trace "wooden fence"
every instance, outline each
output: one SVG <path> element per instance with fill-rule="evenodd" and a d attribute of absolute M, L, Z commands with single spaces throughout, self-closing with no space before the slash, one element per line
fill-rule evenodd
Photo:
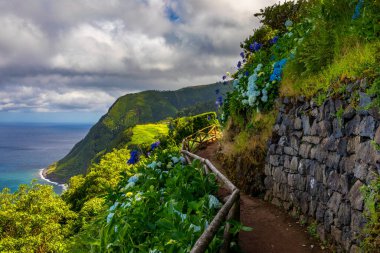
<path fill-rule="evenodd" d="M 191 152 L 195 152 L 196 150 L 205 146 L 210 143 L 215 141 L 220 138 L 221 134 L 220 133 L 219 126 L 215 125 L 211 125 L 211 126 L 206 127 L 190 135 L 183 139 L 182 144 L 182 150 L 186 150 Z"/>
<path fill-rule="evenodd" d="M 185 149 L 190 148 L 189 144 L 192 136 L 196 137 L 200 135 L 196 133 L 188 137 L 182 142 L 182 153 L 189 164 L 194 159 L 199 160 L 202 164 L 206 173 L 214 173 L 216 176 L 218 181 L 228 190 L 230 194 L 227 199 L 210 224 L 196 242 L 191 251 L 191 253 L 201 253 L 205 252 L 211 242 L 222 225 L 224 221 L 232 219 L 240 222 L 240 190 L 231 182 L 208 160 L 192 153 Z M 230 224 L 226 223 L 223 238 L 223 243 L 220 252 L 225 253 L 229 252 L 230 244 L 232 239 L 232 235 L 230 232 Z M 217 130 L 214 125 L 214 128 L 210 127 L 200 130 L 203 133 L 213 134 L 211 132 Z M 207 138 L 202 140 L 198 139 L 200 144 L 204 143 L 204 141 L 208 141 Z M 213 138 L 217 138 L 216 132 Z"/>

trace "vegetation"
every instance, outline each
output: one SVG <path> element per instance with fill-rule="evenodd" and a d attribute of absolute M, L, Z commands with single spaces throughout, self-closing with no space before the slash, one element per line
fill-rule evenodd
<path fill-rule="evenodd" d="M 197 86 L 184 88 L 176 91 L 146 91 L 134 94 L 128 94 L 120 98 L 112 105 L 107 114 L 102 117 L 91 129 L 85 138 L 74 146 L 70 153 L 58 162 L 55 168 L 50 170 L 47 177 L 57 182 L 63 183 L 67 182 L 72 175 L 85 174 L 92 163 L 99 162 L 102 156 L 106 153 L 110 152 L 115 148 L 123 148 L 125 144 L 131 141 L 131 131 L 127 129 L 134 127 L 136 124 L 153 123 L 174 116 L 179 112 L 191 114 L 198 112 L 202 113 L 210 110 L 210 103 L 214 104 L 214 99 L 211 95 L 218 87 L 217 83 L 212 85 Z M 224 86 L 219 89 L 222 94 L 231 89 L 229 86 Z M 202 105 L 209 105 L 202 108 Z"/>
<path fill-rule="evenodd" d="M 212 175 L 205 176 L 202 172 L 202 166 L 198 161 L 186 166 L 184 158 L 175 150 L 170 149 L 160 151 L 135 166 L 135 175 L 123 177 L 116 190 L 112 192 L 107 196 L 109 208 L 94 224 L 92 228 L 93 232 L 84 231 L 77 236 L 76 241 L 84 252 L 188 252 L 212 219 L 221 205 L 214 195 L 217 189 L 216 178 Z M 210 247 L 209 252 L 216 252 L 221 240 L 215 240 Z M 95 233 L 97 229 L 101 229 L 99 233 Z"/>
<path fill-rule="evenodd" d="M 10 193 L 8 189 L 4 189 L 0 194 L 0 252 L 19 252 L 23 253 L 36 252 L 66 252 L 66 248 L 65 239 L 71 235 L 74 222 L 77 216 L 59 196 L 55 194 L 51 186 L 42 185 L 33 183 L 30 185 L 20 185 L 19 189 L 14 193 Z"/>
<path fill-rule="evenodd" d="M 367 224 L 365 229 L 363 232 L 362 248 L 364 252 L 377 252 L 380 247 L 380 178 L 376 178 L 378 179 L 373 181 L 370 185 L 365 187 L 362 189 L 365 196 L 365 204 L 367 212 Z"/>

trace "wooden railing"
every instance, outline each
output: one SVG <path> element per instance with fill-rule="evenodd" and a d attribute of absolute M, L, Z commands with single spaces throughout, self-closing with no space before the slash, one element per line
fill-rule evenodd
<path fill-rule="evenodd" d="M 202 164 L 204 168 L 205 173 L 214 173 L 216 176 L 218 181 L 228 190 L 230 194 L 224 204 L 218 212 L 210 224 L 196 242 L 191 251 L 191 253 L 201 253 L 205 252 L 211 242 L 222 225 L 224 221 L 233 220 L 240 221 L 240 192 L 238 188 L 213 165 L 210 161 L 206 159 L 196 155 L 185 149 L 189 147 L 187 144 L 190 140 L 190 138 L 182 143 L 182 147 L 183 147 L 181 152 L 189 164 L 195 159 L 199 160 Z M 223 243 L 220 252 L 225 253 L 229 252 L 230 244 L 232 239 L 232 235 L 230 232 L 230 224 L 226 222 L 223 238 Z"/>
<path fill-rule="evenodd" d="M 190 135 L 183 139 L 182 146 L 182 150 L 186 150 L 191 152 L 195 152 L 196 150 L 205 146 L 210 143 L 215 141 L 220 138 L 221 134 L 220 131 L 219 126 L 215 125 L 211 125 L 211 126 L 206 127 Z"/>

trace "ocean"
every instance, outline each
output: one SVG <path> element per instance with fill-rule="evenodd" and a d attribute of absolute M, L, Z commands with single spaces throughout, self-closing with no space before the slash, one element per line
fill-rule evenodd
<path fill-rule="evenodd" d="M 50 183 L 42 179 L 40 174 L 41 169 L 45 168 L 52 163 L 64 157 L 78 141 L 84 138 L 92 125 L 74 124 L 23 123 L 0 123 L 0 191 L 5 187 L 10 188 L 13 193 L 17 189 L 19 184 L 29 184 L 34 179 L 43 184 L 49 184 L 53 185 L 55 192 L 59 194 L 63 191 L 62 186 Z"/>

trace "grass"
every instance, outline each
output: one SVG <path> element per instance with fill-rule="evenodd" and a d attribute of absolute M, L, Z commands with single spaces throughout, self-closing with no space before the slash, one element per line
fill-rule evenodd
<path fill-rule="evenodd" d="M 167 124 L 146 124 L 142 125 L 136 125 L 132 130 L 133 134 L 132 136 L 132 140 L 126 145 L 132 145 L 149 144 L 153 143 L 157 141 L 159 136 L 163 135 L 167 135 L 169 130 Z"/>
<path fill-rule="evenodd" d="M 326 93 L 330 87 L 335 91 L 342 90 L 343 80 L 362 78 L 366 76 L 370 76 L 374 66 L 376 66 L 376 54 L 378 54 L 380 47 L 380 42 L 376 42 L 364 44 L 359 43 L 343 48 L 340 55 L 328 66 L 318 73 L 313 75 L 303 76 L 296 75 L 291 63 L 285 68 L 283 81 L 281 85 L 280 92 L 282 96 L 299 96 L 303 95 L 310 98 L 315 96 L 319 93 L 322 92 Z"/>

